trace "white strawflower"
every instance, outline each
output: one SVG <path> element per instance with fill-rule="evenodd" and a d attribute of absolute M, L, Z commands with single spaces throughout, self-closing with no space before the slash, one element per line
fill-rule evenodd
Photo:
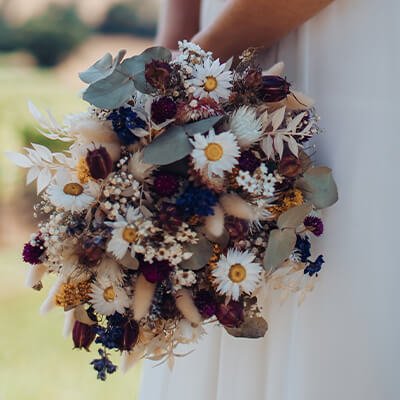
<path fill-rule="evenodd" d="M 55 182 L 50 185 L 47 190 L 50 202 L 55 206 L 63 209 L 67 211 L 76 212 L 82 211 L 86 209 L 94 203 L 99 193 L 99 185 L 91 180 L 85 184 L 80 183 L 76 176 L 66 169 L 62 168 L 56 173 Z"/>
<path fill-rule="evenodd" d="M 240 106 L 232 115 L 230 119 L 230 128 L 231 132 L 235 135 L 239 144 L 241 148 L 249 148 L 253 144 L 257 142 L 261 137 L 263 128 L 261 119 L 257 118 L 255 109 L 245 106 Z"/>
<path fill-rule="evenodd" d="M 230 172 L 237 163 L 237 158 L 240 154 L 236 139 L 234 135 L 228 131 L 217 135 L 213 129 L 209 131 L 207 136 L 200 134 L 196 134 L 191 142 L 194 147 L 194 149 L 191 154 L 194 164 L 195 169 L 203 172 L 205 171 L 210 177 L 214 174 L 223 178 L 225 171 Z"/>
<path fill-rule="evenodd" d="M 117 312 L 121 314 L 125 313 L 125 308 L 129 308 L 129 298 L 127 294 L 123 288 L 117 285 L 111 281 L 107 279 L 101 279 L 94 282 L 91 286 L 91 298 L 89 301 L 97 312 L 104 315 L 111 315 Z"/>
<path fill-rule="evenodd" d="M 193 95 L 197 98 L 209 97 L 217 101 L 220 99 L 226 99 L 229 97 L 230 93 L 232 74 L 230 70 L 225 70 L 227 64 L 220 64 L 219 59 L 212 61 L 209 59 L 205 59 L 204 64 L 197 65 L 194 70 L 193 73 L 194 78 L 187 81 L 194 89 Z"/>
<path fill-rule="evenodd" d="M 228 249 L 227 256 L 222 255 L 215 269 L 213 270 L 212 274 L 215 278 L 216 285 L 218 283 L 217 290 L 220 294 L 226 295 L 234 300 L 238 300 L 241 293 L 251 294 L 254 290 L 259 282 L 262 269 L 261 264 L 254 262 L 255 255 L 247 251 L 242 252 L 235 249 Z"/>

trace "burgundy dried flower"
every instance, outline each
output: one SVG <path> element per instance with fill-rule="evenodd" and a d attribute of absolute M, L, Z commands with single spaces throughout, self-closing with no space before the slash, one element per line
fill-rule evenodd
<path fill-rule="evenodd" d="M 302 171 L 303 170 L 301 162 L 299 158 L 292 154 L 284 154 L 284 155 L 281 160 L 278 167 L 278 172 L 282 175 L 288 178 L 294 178 L 299 175 Z"/>
<path fill-rule="evenodd" d="M 251 175 L 261 164 L 261 161 L 256 157 L 252 151 L 248 150 L 241 152 L 241 154 L 239 160 L 239 166 L 241 170 L 250 172 Z"/>
<path fill-rule="evenodd" d="M 151 108 L 151 115 L 152 119 L 155 123 L 160 124 L 166 121 L 166 120 L 174 118 L 177 112 L 177 106 L 173 99 L 169 97 L 162 97 L 152 103 Z"/>
<path fill-rule="evenodd" d="M 145 77 L 147 82 L 152 86 L 157 89 L 161 90 L 168 86 L 168 84 L 172 70 L 171 66 L 166 62 L 159 60 L 153 60 L 149 63 L 145 65 Z"/>
<path fill-rule="evenodd" d="M 322 221 L 320 218 L 313 216 L 307 216 L 304 220 L 304 226 L 316 236 L 321 236 L 324 230 L 324 226 Z"/>
<path fill-rule="evenodd" d="M 225 223 L 225 227 L 227 230 L 232 241 L 233 240 L 241 240 L 245 239 L 248 234 L 249 228 L 249 227 L 248 223 L 244 220 L 233 217 L 227 217 Z"/>
<path fill-rule="evenodd" d="M 95 325 L 88 325 L 78 321 L 75 321 L 74 328 L 73 326 L 72 336 L 75 348 L 79 348 L 80 349 L 84 348 L 88 351 L 91 344 L 94 340 L 96 335 L 96 329 Z"/>
<path fill-rule="evenodd" d="M 34 239 L 34 245 L 30 242 L 28 242 L 24 245 L 22 255 L 24 263 L 25 262 L 31 264 L 39 264 L 43 261 L 41 261 L 41 257 L 43 254 L 45 250 L 43 245 L 43 241 L 39 238 L 38 237 Z"/>
<path fill-rule="evenodd" d="M 87 155 L 86 160 L 91 176 L 95 179 L 104 179 L 112 172 L 113 166 L 113 162 L 109 154 L 106 149 L 102 145 L 97 149 L 93 150 L 89 150 Z"/>
<path fill-rule="evenodd" d="M 290 84 L 283 78 L 279 76 L 267 75 L 262 77 L 263 85 L 261 92 L 263 101 L 268 102 L 277 102 L 285 99 L 290 92 Z"/>
<path fill-rule="evenodd" d="M 179 188 L 179 182 L 176 176 L 168 173 L 160 173 L 154 178 L 154 182 L 153 186 L 155 191 L 161 196 L 171 196 L 176 193 Z"/>
<path fill-rule="evenodd" d="M 229 328 L 237 328 L 243 323 L 244 319 L 244 315 L 243 306 L 241 302 L 231 301 L 227 304 L 222 303 L 218 305 L 218 309 L 216 314 L 217 318 L 221 324 Z"/>
<path fill-rule="evenodd" d="M 212 293 L 206 290 L 202 290 L 197 293 L 197 294 L 194 300 L 195 304 L 199 311 L 202 316 L 203 317 L 207 319 L 208 318 L 212 317 L 217 311 L 217 303 L 215 298 Z"/>
<path fill-rule="evenodd" d="M 167 279 L 172 269 L 171 265 L 165 260 L 159 261 L 154 259 L 152 263 L 142 261 L 140 264 L 140 268 L 146 280 L 152 283 L 157 283 L 161 282 L 166 279 Z"/>
<path fill-rule="evenodd" d="M 247 74 L 244 79 L 245 85 L 248 88 L 257 88 L 261 86 L 263 82 L 262 75 L 261 71 L 255 69 L 251 69 Z"/>
<path fill-rule="evenodd" d="M 139 326 L 137 322 L 133 320 L 128 320 L 122 327 L 122 333 L 119 344 L 118 345 L 119 350 L 124 351 L 130 351 L 134 347 L 138 340 L 139 334 Z"/>

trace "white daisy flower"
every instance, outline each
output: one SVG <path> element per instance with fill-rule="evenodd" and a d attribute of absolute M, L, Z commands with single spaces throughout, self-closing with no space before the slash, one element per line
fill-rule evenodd
<path fill-rule="evenodd" d="M 240 106 L 232 115 L 230 119 L 230 128 L 231 132 L 235 135 L 239 144 L 241 148 L 248 148 L 259 140 L 263 132 L 263 127 L 261 119 L 257 118 L 255 109 L 245 106 Z"/>
<path fill-rule="evenodd" d="M 91 285 L 91 298 L 89 301 L 97 312 L 106 316 L 114 314 L 116 312 L 122 314 L 125 312 L 125 308 L 129 308 L 129 298 L 127 294 L 123 288 L 117 285 L 110 280 L 106 279 L 98 280 Z"/>
<path fill-rule="evenodd" d="M 254 262 L 255 255 L 247 251 L 242 252 L 235 249 L 228 249 L 227 256 L 222 255 L 215 269 L 213 270 L 212 275 L 216 278 L 215 281 L 218 285 L 217 290 L 220 294 L 226 295 L 234 300 L 238 300 L 241 293 L 251 294 L 254 290 L 259 282 L 262 269 L 261 264 Z"/>
<path fill-rule="evenodd" d="M 65 169 L 60 169 L 55 176 L 55 182 L 50 185 L 47 190 L 50 202 L 55 206 L 68 211 L 76 212 L 85 210 L 95 202 L 99 194 L 99 185 L 91 180 L 85 184 L 81 184 L 76 176 L 75 176 L 69 171 Z"/>
<path fill-rule="evenodd" d="M 229 98 L 230 93 L 232 74 L 230 70 L 226 70 L 226 64 L 220 64 L 219 59 L 212 61 L 208 58 L 204 60 L 204 64 L 200 64 L 195 67 L 193 73 L 194 78 L 187 81 L 190 86 L 194 88 L 193 95 L 197 98 L 210 97 L 217 102 L 220 98 L 225 99 Z"/>
<path fill-rule="evenodd" d="M 194 147 L 194 149 L 191 154 L 194 162 L 194 167 L 196 170 L 203 171 L 205 170 L 210 177 L 214 174 L 223 178 L 224 171 L 230 172 L 237 163 L 237 158 L 240 154 L 235 136 L 229 131 L 216 135 L 214 130 L 212 128 L 206 136 L 200 134 L 196 134 L 191 142 Z"/>
<path fill-rule="evenodd" d="M 118 214 L 115 222 L 105 222 L 105 224 L 113 228 L 112 237 L 107 246 L 107 251 L 111 253 L 119 260 L 123 258 L 129 249 L 133 258 L 137 252 L 143 253 L 144 249 L 142 242 L 143 238 L 148 236 L 153 225 L 151 221 L 146 221 L 138 208 L 129 207 L 125 218 Z"/>

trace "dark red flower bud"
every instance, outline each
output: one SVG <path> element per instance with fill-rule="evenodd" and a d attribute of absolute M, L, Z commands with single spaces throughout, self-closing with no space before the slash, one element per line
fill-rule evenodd
<path fill-rule="evenodd" d="M 262 77 L 263 85 L 261 92 L 263 101 L 268 102 L 276 102 L 285 99 L 290 92 L 290 85 L 284 78 L 277 76 L 267 75 Z"/>
<path fill-rule="evenodd" d="M 83 348 L 89 351 L 89 347 L 94 340 L 96 335 L 96 329 L 95 325 L 88 325 L 78 321 L 76 321 L 73 328 L 72 335 L 73 340 L 75 348 L 83 349 Z"/>
<path fill-rule="evenodd" d="M 161 282 L 166 279 L 167 279 L 172 269 L 171 265 L 166 260 L 160 261 L 154 259 L 152 263 L 142 261 L 140 264 L 140 268 L 146 280 L 152 283 L 156 283 Z"/>
<path fill-rule="evenodd" d="M 139 326 L 137 322 L 133 320 L 129 320 L 123 325 L 121 339 L 118 345 L 119 350 L 124 351 L 130 351 L 134 347 L 137 342 L 139 335 Z"/>
<path fill-rule="evenodd" d="M 104 239 L 99 236 L 84 240 L 81 244 L 79 255 L 79 262 L 86 266 L 93 266 L 97 265 L 99 261 L 103 258 L 104 252 Z"/>
<path fill-rule="evenodd" d="M 206 290 L 202 290 L 197 293 L 197 294 L 194 300 L 195 304 L 199 311 L 202 316 L 207 319 L 208 318 L 212 317 L 216 313 L 217 309 L 217 305 L 215 297 L 213 294 Z"/>
<path fill-rule="evenodd" d="M 145 65 L 145 77 L 147 82 L 152 86 L 157 89 L 164 89 L 168 84 L 172 70 L 171 66 L 166 62 L 158 60 L 153 60 L 149 63 Z"/>
<path fill-rule="evenodd" d="M 91 176 L 95 179 L 104 179 L 112 172 L 113 166 L 113 162 L 109 154 L 106 149 L 102 145 L 97 149 L 93 150 L 89 150 L 87 155 L 86 160 Z"/>
<path fill-rule="evenodd" d="M 280 174 L 288 178 L 293 178 L 297 176 L 303 172 L 302 164 L 299 158 L 292 154 L 284 154 L 278 166 L 278 170 Z"/>
<path fill-rule="evenodd" d="M 151 108 L 151 115 L 152 119 L 156 124 L 160 124 L 166 121 L 166 120 L 174 118 L 177 112 L 177 106 L 173 99 L 169 97 L 162 97 L 157 100 L 153 101 Z"/>
<path fill-rule="evenodd" d="M 244 314 L 243 307 L 242 303 L 234 301 L 230 301 L 227 305 L 223 303 L 218 305 L 218 309 L 216 315 L 219 322 L 223 325 L 229 328 L 237 328 L 243 323 L 244 319 Z"/>

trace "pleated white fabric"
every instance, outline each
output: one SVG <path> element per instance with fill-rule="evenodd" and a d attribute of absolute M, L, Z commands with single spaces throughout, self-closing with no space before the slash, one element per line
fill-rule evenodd
<path fill-rule="evenodd" d="M 326 264 L 315 289 L 299 308 L 295 297 L 280 305 L 278 293 L 272 293 L 266 307 L 270 329 L 265 338 L 257 340 L 233 339 L 219 328 L 211 328 L 194 353 L 177 361 L 172 373 L 165 366 L 152 368 L 152 363 L 146 363 L 141 393 L 141 400 L 322 400 L 396 400 L 400 398 L 399 346 L 400 330 L 399 306 L 400 300 L 399 226 L 400 222 L 398 200 L 400 196 L 399 169 L 400 135 L 397 119 L 399 105 L 400 37 L 399 23 L 400 3 L 395 0 L 337 0 L 319 15 L 290 35 L 266 55 L 267 61 L 285 60 L 287 78 L 316 99 L 322 125 L 327 133 L 317 139 L 318 161 L 333 168 L 340 191 L 340 202 L 325 212 L 326 234 L 314 244 L 314 252 L 325 254 Z M 203 20 L 204 24 L 218 13 L 223 4 L 223 0 L 209 0 L 204 3 Z M 182 352 L 192 348 L 181 348 Z"/>

